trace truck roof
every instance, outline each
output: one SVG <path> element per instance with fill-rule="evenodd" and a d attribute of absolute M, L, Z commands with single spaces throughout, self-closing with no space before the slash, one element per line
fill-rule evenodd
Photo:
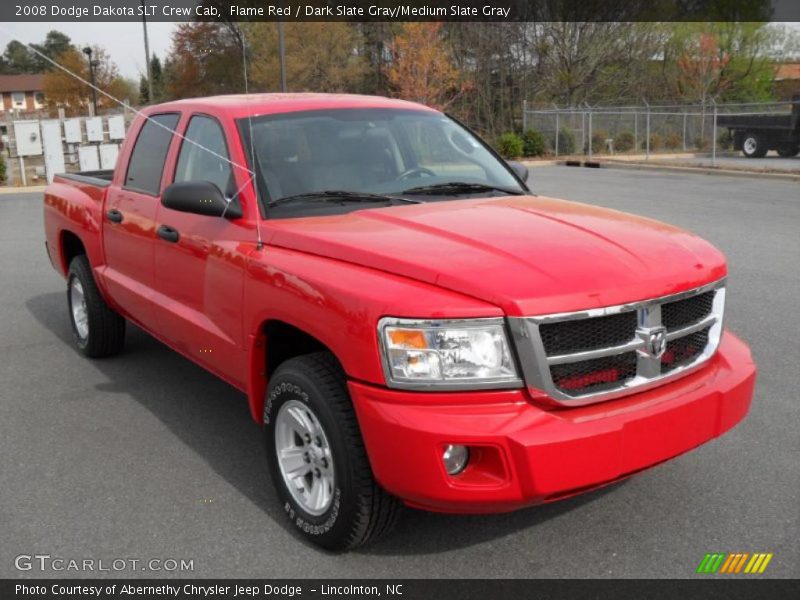
<path fill-rule="evenodd" d="M 269 114 L 313 110 L 356 108 L 381 108 L 415 110 L 437 112 L 431 108 L 414 102 L 377 96 L 349 94 L 299 93 L 265 93 L 261 94 L 238 94 L 186 99 L 168 102 L 148 107 L 142 111 L 148 115 L 174 109 L 223 113 L 228 117 L 237 118 Z"/>

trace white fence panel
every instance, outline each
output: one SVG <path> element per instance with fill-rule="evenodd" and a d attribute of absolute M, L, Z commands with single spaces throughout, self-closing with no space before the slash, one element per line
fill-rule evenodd
<path fill-rule="evenodd" d="M 16 142 L 16 151 L 17 155 L 22 157 L 33 156 L 42 156 L 42 147 L 39 121 L 35 120 L 14 121 L 14 134 Z"/>
<path fill-rule="evenodd" d="M 41 130 L 44 153 L 45 170 L 48 183 L 51 183 L 55 174 L 61 173 L 65 172 L 65 166 L 61 130 L 61 125 L 59 120 L 46 120 L 41 122 Z"/>
<path fill-rule="evenodd" d="M 97 146 L 80 146 L 78 150 L 79 163 L 81 171 L 94 171 L 100 169 Z"/>
<path fill-rule="evenodd" d="M 102 117 L 93 117 L 85 119 L 85 124 L 87 139 L 90 142 L 103 142 L 103 136 Z"/>
<path fill-rule="evenodd" d="M 100 164 L 102 169 L 113 169 L 117 160 L 119 147 L 115 144 L 99 144 Z"/>
<path fill-rule="evenodd" d="M 81 124 L 81 120 L 77 118 L 69 119 L 64 121 L 65 140 L 67 144 L 80 144 L 82 141 Z"/>
<path fill-rule="evenodd" d="M 124 117 L 120 115 L 109 117 L 107 120 L 108 124 L 108 136 L 110 140 L 122 140 L 125 136 L 125 128 Z"/>

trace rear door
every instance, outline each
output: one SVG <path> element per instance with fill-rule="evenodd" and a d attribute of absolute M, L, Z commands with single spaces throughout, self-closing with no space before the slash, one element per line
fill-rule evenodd
<path fill-rule="evenodd" d="M 252 231 L 243 226 L 245 219 L 230 220 L 221 216 L 200 215 L 176 211 L 160 205 L 157 214 L 155 253 L 155 284 L 158 300 L 157 310 L 159 331 L 171 345 L 207 368 L 240 387 L 245 383 L 245 361 L 242 334 L 242 315 L 244 250 L 251 245 L 242 243 L 253 239 Z M 211 181 L 229 198 L 236 194 L 237 186 L 223 127 L 215 118 L 204 114 L 194 114 L 188 119 L 177 154 L 172 182 Z"/>
<path fill-rule="evenodd" d="M 110 296 L 128 316 L 151 331 L 155 330 L 156 322 L 153 302 L 155 221 L 165 161 L 180 115 L 176 113 L 155 114 L 144 122 L 137 134 L 124 177 L 109 187 L 103 217 L 103 240 L 106 265 L 103 275 Z"/>

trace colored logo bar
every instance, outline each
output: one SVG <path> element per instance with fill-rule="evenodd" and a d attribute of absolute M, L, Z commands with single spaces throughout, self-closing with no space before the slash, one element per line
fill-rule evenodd
<path fill-rule="evenodd" d="M 696 572 L 706 574 L 736 574 L 740 573 L 751 574 L 760 574 L 764 572 L 767 566 L 773 557 L 773 553 L 706 553 Z"/>

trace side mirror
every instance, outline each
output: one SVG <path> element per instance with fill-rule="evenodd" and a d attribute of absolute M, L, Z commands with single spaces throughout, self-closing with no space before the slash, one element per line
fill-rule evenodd
<path fill-rule="evenodd" d="M 172 184 L 165 189 L 160 201 L 162 205 L 173 210 L 201 215 L 220 217 L 224 215 L 228 219 L 240 218 L 243 214 L 238 200 L 228 201 L 218 187 L 214 183 L 206 181 L 185 181 Z"/>
<path fill-rule="evenodd" d="M 527 184 L 529 176 L 529 171 L 527 167 L 521 163 L 516 161 L 507 161 L 508 165 L 523 182 Z"/>

